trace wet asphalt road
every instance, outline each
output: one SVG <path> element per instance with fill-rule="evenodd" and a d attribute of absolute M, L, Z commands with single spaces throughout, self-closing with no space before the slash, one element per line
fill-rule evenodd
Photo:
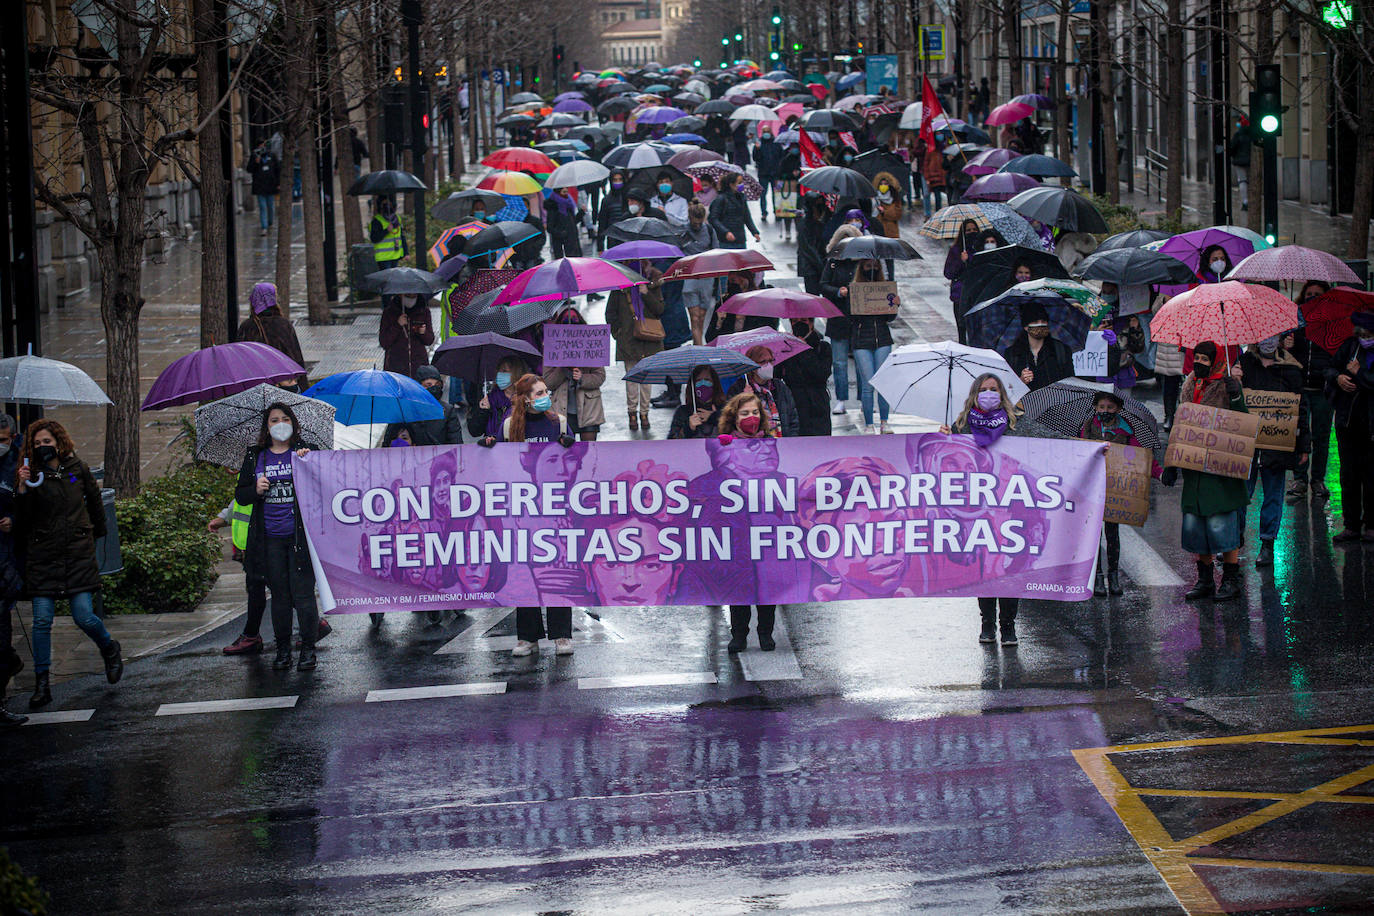
<path fill-rule="evenodd" d="M 374 632 L 365 615 L 337 618 L 314 673 L 272 673 L 269 656 L 227 659 L 218 650 L 238 633 L 238 622 L 130 669 L 117 689 L 89 676 L 60 686 L 54 708 L 90 717 L 5 732 L 0 787 L 0 842 L 47 887 L 56 913 L 346 912 L 981 913 L 1370 912 L 1374 902 L 1374 734 L 1357 730 L 1374 718 L 1374 548 L 1331 548 L 1331 506 L 1303 505 L 1286 513 L 1275 569 L 1261 573 L 1246 558 L 1246 597 L 1230 606 L 1187 605 L 1179 598 L 1189 567 L 1177 546 L 1177 494 L 1162 493 L 1145 528 L 1122 539 L 1128 594 L 1080 603 L 1022 602 L 1019 648 L 980 647 L 972 600 L 903 600 L 790 606 L 779 611 L 779 651 L 728 656 L 726 612 L 717 608 L 611 609 L 598 621 L 578 611 L 575 656 L 512 659 L 513 616 L 502 610 L 449 615 L 436 627 L 418 616 L 392 615 Z M 902 266 L 908 302 L 934 287 L 930 263 Z M 607 382 L 609 437 L 625 437 L 620 386 Z M 908 320 L 908 340 L 942 324 L 937 301 Z M 169 704 L 256 699 L 274 707 L 186 710 Z M 446 697 L 385 693 L 434 686 Z M 670 413 L 654 411 L 659 436 Z"/>

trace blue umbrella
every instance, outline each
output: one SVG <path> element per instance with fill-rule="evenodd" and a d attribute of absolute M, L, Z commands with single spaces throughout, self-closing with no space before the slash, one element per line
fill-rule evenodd
<path fill-rule="evenodd" d="M 739 376 L 758 368 L 757 363 L 738 353 L 722 347 L 684 345 L 674 349 L 653 354 L 641 360 L 633 370 L 625 375 L 625 380 L 647 384 L 673 382 L 684 384 L 690 381 L 691 374 L 696 367 L 705 365 L 714 368 L 720 376 Z"/>
<path fill-rule="evenodd" d="M 1077 175 L 1076 171 L 1062 161 L 1040 154 L 1028 154 L 1016 158 L 1003 165 L 998 171 L 1003 172 L 1025 174 L 1040 178 L 1049 177 L 1073 177 Z"/>
<path fill-rule="evenodd" d="M 397 373 L 372 369 L 341 373 L 327 377 L 310 388 L 304 395 L 328 403 L 336 408 L 335 421 L 345 425 L 388 423 L 408 423 L 443 418 L 442 404 L 417 382 Z"/>
<path fill-rule="evenodd" d="M 493 214 L 489 215 L 488 219 L 493 222 L 504 221 L 523 221 L 529 212 L 527 202 L 520 196 L 503 194 L 502 196 L 506 201 L 506 205 L 500 210 Z"/>
<path fill-rule="evenodd" d="M 866 73 L 855 71 L 841 77 L 837 83 L 837 88 L 844 90 L 851 88 L 866 78 Z"/>
<path fill-rule="evenodd" d="M 691 133 L 677 133 L 668 135 L 663 138 L 665 142 L 673 143 L 696 144 L 703 145 L 708 142 L 705 138 L 697 134 Z"/>

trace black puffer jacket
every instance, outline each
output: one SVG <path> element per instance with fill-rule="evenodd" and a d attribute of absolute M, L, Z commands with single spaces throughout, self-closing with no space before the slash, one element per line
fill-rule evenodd
<path fill-rule="evenodd" d="M 599 248 L 604 248 L 606 234 L 611 226 L 629 217 L 628 206 L 625 189 L 611 190 L 602 198 L 597 218 L 597 236 Z"/>
<path fill-rule="evenodd" d="M 797 354 L 776 366 L 777 375 L 789 388 L 795 402 L 801 436 L 828 436 L 833 433 L 827 384 L 832 371 L 832 357 L 830 344 L 813 330 L 804 340 L 812 349 Z"/>
<path fill-rule="evenodd" d="M 1012 371 L 1019 376 L 1023 370 L 1029 368 L 1034 376 L 1028 387 L 1033 391 L 1070 377 L 1074 375 L 1072 353 L 1064 343 L 1053 337 L 1047 338 L 1041 348 L 1037 358 L 1031 351 L 1027 334 L 1023 330 L 1004 355 Z"/>
<path fill-rule="evenodd" d="M 244 572 L 251 578 L 267 578 L 265 541 L 266 537 L 263 510 L 265 494 L 259 494 L 256 487 L 258 459 L 264 448 L 255 446 L 248 449 L 237 480 L 234 499 L 239 505 L 251 507 L 247 544 L 244 554 Z M 313 572 L 299 508 L 297 509 L 293 551 L 297 572 Z M 311 447 L 293 443 L 292 448 Z"/>
<path fill-rule="evenodd" d="M 820 293 L 841 311 L 843 317 L 831 317 L 826 319 L 826 336 L 833 341 L 849 341 L 852 335 L 852 322 L 850 317 L 850 302 L 847 294 L 841 295 L 840 290 L 848 287 L 852 281 L 857 262 L 851 261 L 827 260 L 825 264 L 820 283 Z"/>
<path fill-rule="evenodd" d="M 744 247 L 746 230 L 754 235 L 759 233 L 749 211 L 747 201 L 739 191 L 719 193 L 709 207 L 709 219 L 717 234 L 719 243 L 726 247 Z M 726 237 L 728 232 L 734 234 L 734 241 L 729 241 Z"/>
<path fill-rule="evenodd" d="M 1303 388 L 1308 391 L 1323 391 L 1327 380 L 1327 371 L 1333 368 L 1335 364 L 1333 355 L 1321 347 L 1309 341 L 1303 329 L 1298 329 L 1294 335 L 1295 344 L 1293 354 L 1302 366 L 1303 376 Z"/>
<path fill-rule="evenodd" d="M 1356 337 L 1350 337 L 1339 349 L 1327 371 L 1326 393 L 1334 408 L 1334 422 L 1339 427 L 1348 427 L 1353 410 L 1365 410 L 1370 430 L 1374 430 L 1374 369 L 1363 367 L 1362 358 L 1365 354 Z M 1355 392 L 1346 392 L 1337 385 L 1337 378 L 1343 374 L 1349 376 L 1348 365 L 1352 359 L 1360 362 L 1361 370 L 1353 375 L 1356 386 Z"/>
<path fill-rule="evenodd" d="M 106 535 L 105 515 L 100 488 L 86 464 L 70 453 L 61 459 L 57 471 L 43 467 L 44 479 L 40 486 L 31 486 L 15 497 L 15 517 L 18 528 L 16 542 L 26 556 L 25 579 L 27 595 L 34 597 L 64 598 L 74 594 L 98 590 L 101 580 L 95 554 L 95 540 Z"/>
<path fill-rule="evenodd" d="M 807 218 L 801 218 L 797 224 L 797 272 L 808 284 L 820 282 L 826 267 L 826 260 L 824 251 L 827 237 L 824 233 L 825 223 Z M 812 288 L 808 285 L 808 291 Z"/>
<path fill-rule="evenodd" d="M 1240 361 L 1244 388 L 1259 391 L 1285 392 L 1293 394 L 1302 394 L 1302 369 L 1296 359 L 1280 351 L 1279 358 L 1267 366 L 1263 365 L 1259 356 L 1252 348 L 1243 354 Z M 1261 466 L 1294 470 L 1299 467 L 1300 458 L 1311 451 L 1310 424 L 1307 411 L 1300 409 L 1298 419 L 1298 433 L 1295 451 L 1290 452 L 1261 449 L 1256 451 Z"/>

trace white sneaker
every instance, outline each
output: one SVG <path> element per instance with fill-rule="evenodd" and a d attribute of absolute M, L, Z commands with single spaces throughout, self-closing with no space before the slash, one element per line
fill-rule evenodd
<path fill-rule="evenodd" d="M 512 657 L 526 657 L 531 655 L 538 645 L 534 642 L 519 640 L 511 651 Z"/>
<path fill-rule="evenodd" d="M 873 425 L 869 423 L 863 423 L 861 426 L 861 433 L 864 435 L 872 435 L 875 431 Z"/>
<path fill-rule="evenodd" d="M 568 638 L 560 638 L 555 640 L 556 654 L 562 656 L 574 654 L 574 647 L 572 639 Z"/>
<path fill-rule="evenodd" d="M 836 416 L 845 414 L 847 410 L 845 403 L 841 401 L 837 400 L 832 403 L 831 414 Z"/>

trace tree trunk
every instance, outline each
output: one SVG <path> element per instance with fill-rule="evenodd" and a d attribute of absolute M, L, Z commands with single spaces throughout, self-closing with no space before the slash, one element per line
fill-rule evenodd
<path fill-rule="evenodd" d="M 990 22 L 990 43 L 992 51 L 991 65 L 989 72 L 990 101 L 999 99 L 1000 68 L 1002 61 L 1002 44 L 1003 22 L 1002 16 L 995 14 L 990 14 L 984 9 L 983 14 Z"/>
<path fill-rule="evenodd" d="M 1262 235 L 1264 231 L 1264 163 L 1263 145 L 1257 145 L 1253 148 L 1247 177 L 1250 205 L 1247 215 L 1247 227 Z M 1259 0 L 1255 12 L 1254 66 L 1273 62 L 1275 46 L 1273 34 L 1273 7 L 1270 0 Z M 1252 130 L 1258 131 L 1259 125 L 1252 125 Z M 1230 175 L 1223 180 L 1230 181 Z"/>
<path fill-rule="evenodd" d="M 299 137 L 304 119 L 304 76 L 300 64 L 286 67 L 284 116 L 281 126 L 282 144 L 281 180 L 277 203 L 277 235 L 275 269 L 278 304 L 283 314 L 289 316 L 291 299 L 293 204 L 293 173 L 300 144 Z M 300 46 L 301 24 L 300 19 L 301 11 L 298 2 L 283 5 L 282 49 L 295 49 Z"/>
<path fill-rule="evenodd" d="M 1071 167 L 1073 159 L 1069 129 L 1071 117 L 1071 106 L 1068 94 L 1064 89 L 1067 83 L 1068 26 L 1071 8 L 1069 0 L 1061 0 L 1058 11 L 1057 34 L 1057 52 L 1053 67 L 1057 101 L 1057 114 L 1055 128 L 1055 155 Z M 1067 187 L 1070 179 L 1064 178 L 1060 183 Z M 1084 122 L 1080 116 L 1080 125 Z"/>
<path fill-rule="evenodd" d="M 337 157 L 340 189 L 346 191 L 353 181 L 359 166 L 354 157 L 352 125 L 343 84 L 343 62 L 340 56 L 336 9 L 339 5 L 338 0 L 330 0 L 323 18 L 326 43 L 326 53 L 330 59 L 328 91 L 333 122 L 333 147 Z M 361 210 L 358 196 L 346 194 L 341 195 L 346 249 L 363 242 Z"/>
<path fill-rule="evenodd" d="M 219 62 L 218 46 L 225 24 L 216 22 L 213 0 L 193 0 L 194 34 L 196 53 L 196 89 L 199 120 L 208 122 L 197 138 L 200 200 L 202 209 L 200 270 L 201 274 L 200 347 L 230 342 L 225 309 L 228 295 L 225 236 L 228 189 L 223 173 L 222 140 L 219 115 L 210 116 L 218 100 Z"/>
<path fill-rule="evenodd" d="M 316 106 L 314 102 L 321 88 L 318 84 L 319 72 L 312 52 L 307 50 L 303 53 L 308 62 L 303 69 L 308 84 L 303 95 L 304 102 L 302 123 L 297 138 L 301 161 L 303 229 L 305 252 L 308 321 L 313 325 L 329 323 L 330 311 L 326 297 L 323 254 L 323 211 L 320 188 Z M 310 2 L 309 7 L 312 13 L 318 5 Z M 315 44 L 309 41 L 310 49 Z"/>
<path fill-rule="evenodd" d="M 1021 5 L 1020 0 L 1003 0 L 1002 12 L 1005 18 L 1004 35 L 1006 42 L 1009 65 L 1009 98 L 1022 94 L 1022 60 L 1020 48 L 1020 27 Z M 1062 93 L 1062 85 L 1057 91 Z"/>
<path fill-rule="evenodd" d="M 1167 8 L 1166 71 L 1166 90 L 1164 94 L 1167 169 L 1165 179 L 1165 202 L 1166 218 L 1178 224 L 1182 219 L 1182 200 L 1184 105 L 1185 92 L 1184 71 L 1184 31 L 1182 23 L 1182 0 L 1168 0 Z"/>
<path fill-rule="evenodd" d="M 1114 204 L 1120 204 L 1120 178 L 1118 160 L 1117 127 L 1112 62 L 1116 56 L 1112 46 L 1109 25 L 1112 9 L 1109 0 L 1101 0 L 1097 26 L 1099 30 L 1097 43 L 1098 55 L 1100 106 L 1102 122 L 1104 177 L 1108 199 Z"/>
<path fill-rule="evenodd" d="M 1369 225 L 1374 209 L 1374 113 L 1366 107 L 1359 114 L 1359 123 L 1356 135 L 1356 159 L 1353 192 L 1352 215 L 1352 225 L 1346 257 L 1354 259 L 1368 258 L 1369 236 Z M 1374 73 L 1368 65 L 1360 67 L 1358 99 L 1369 99 L 1374 91 Z"/>

